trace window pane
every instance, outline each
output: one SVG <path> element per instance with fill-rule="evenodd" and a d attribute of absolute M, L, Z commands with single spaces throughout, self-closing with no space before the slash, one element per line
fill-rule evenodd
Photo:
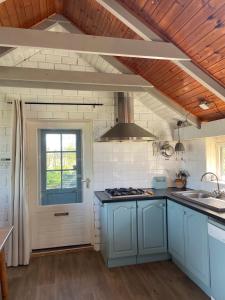
<path fill-rule="evenodd" d="M 61 188 L 61 172 L 59 171 L 47 171 L 46 178 L 46 187 L 47 191 L 49 189 L 57 189 Z"/>
<path fill-rule="evenodd" d="M 62 150 L 65 151 L 75 151 L 76 149 L 76 134 L 62 134 Z"/>
<path fill-rule="evenodd" d="M 75 152 L 69 153 L 71 152 L 64 152 L 66 153 L 62 153 L 62 169 L 64 170 L 71 169 L 75 169 L 76 165 L 76 154 Z"/>
<path fill-rule="evenodd" d="M 225 173 L 225 147 L 222 147 L 222 153 L 221 151 L 222 155 L 221 159 L 222 165 L 222 174 L 224 177 Z"/>
<path fill-rule="evenodd" d="M 46 134 L 46 151 L 61 151 L 61 147 L 60 134 Z"/>
<path fill-rule="evenodd" d="M 77 186 L 77 180 L 76 171 L 63 171 L 62 174 L 62 188 L 76 188 Z"/>
<path fill-rule="evenodd" d="M 47 158 L 46 162 L 47 166 L 46 165 L 47 170 L 60 170 L 61 168 L 61 154 L 56 152 L 57 153 L 47 153 Z"/>

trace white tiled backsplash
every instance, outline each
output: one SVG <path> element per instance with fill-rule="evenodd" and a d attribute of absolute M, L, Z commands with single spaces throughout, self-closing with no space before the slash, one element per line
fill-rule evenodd
<path fill-rule="evenodd" d="M 168 177 L 168 185 L 173 187 L 174 183 L 175 174 L 180 167 L 182 163 L 174 158 L 167 160 L 162 157 L 154 157 L 153 155 L 151 142 L 111 142 L 109 143 L 94 143 L 94 186 L 95 190 L 102 190 L 106 188 L 115 187 L 151 187 L 152 176 L 161 174 Z"/>

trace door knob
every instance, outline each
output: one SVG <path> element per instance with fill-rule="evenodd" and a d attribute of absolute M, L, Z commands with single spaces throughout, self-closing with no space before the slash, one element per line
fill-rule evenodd
<path fill-rule="evenodd" d="M 92 181 L 88 178 L 81 180 L 83 183 L 86 183 L 86 188 L 89 188 L 90 186 L 90 182 Z"/>

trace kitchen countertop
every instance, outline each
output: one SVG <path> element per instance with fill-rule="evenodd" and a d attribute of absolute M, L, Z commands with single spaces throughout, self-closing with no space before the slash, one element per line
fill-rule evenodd
<path fill-rule="evenodd" d="M 111 198 L 106 194 L 102 191 L 96 191 L 95 194 L 96 196 L 102 204 L 118 202 L 144 200 L 162 199 L 166 198 L 180 204 L 197 211 L 215 219 L 216 220 L 224 224 L 225 222 L 225 212 L 216 212 L 212 210 L 199 205 L 190 201 L 184 199 L 178 196 L 175 196 L 171 194 L 172 192 L 181 191 L 186 191 L 191 189 L 185 189 L 169 188 L 167 189 L 162 189 L 164 190 L 158 189 L 159 190 L 154 189 L 150 189 L 148 190 L 152 190 L 154 194 L 152 195 L 145 196 L 141 197 L 133 196 L 135 197 L 128 196 L 130 197 L 116 198 Z"/>

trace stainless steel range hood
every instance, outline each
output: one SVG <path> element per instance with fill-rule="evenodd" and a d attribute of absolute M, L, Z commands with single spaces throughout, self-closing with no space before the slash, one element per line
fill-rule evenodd
<path fill-rule="evenodd" d="M 139 141 L 151 141 L 156 139 L 156 137 L 148 131 L 142 128 L 134 123 L 134 107 L 133 100 L 128 93 L 119 92 L 115 94 L 115 103 L 118 108 L 118 110 L 115 116 L 115 121 L 118 123 L 109 130 L 101 137 L 101 141 L 124 141 L 128 140 Z"/>

